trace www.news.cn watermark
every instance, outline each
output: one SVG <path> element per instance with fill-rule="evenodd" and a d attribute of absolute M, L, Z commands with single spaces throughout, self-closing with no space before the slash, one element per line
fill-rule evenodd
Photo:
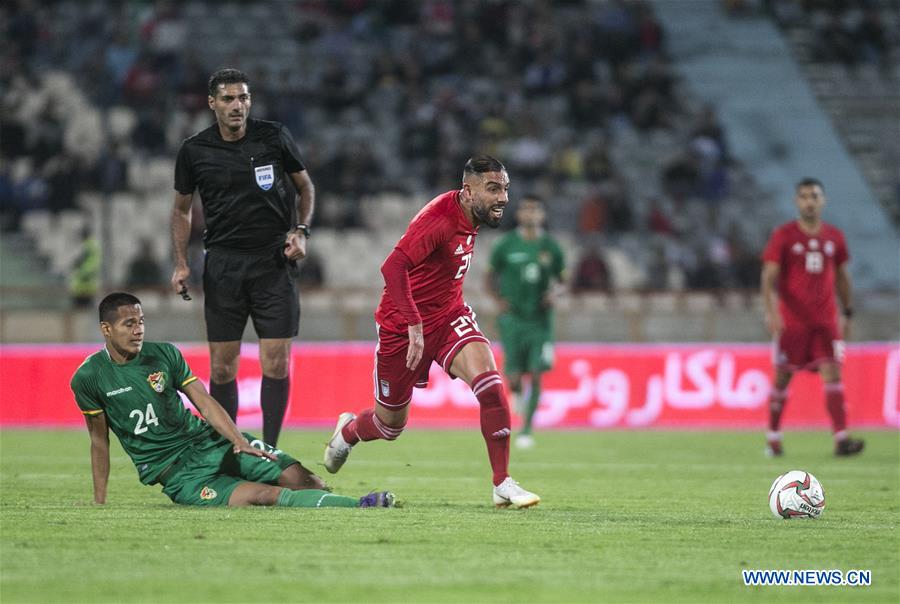
<path fill-rule="evenodd" d="M 853 570 L 843 571 L 834 569 L 832 570 L 742 570 L 742 576 L 745 586 L 871 586 L 871 570 Z"/>

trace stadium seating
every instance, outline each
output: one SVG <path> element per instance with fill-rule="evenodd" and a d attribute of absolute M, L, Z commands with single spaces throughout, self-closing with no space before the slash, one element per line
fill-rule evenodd
<path fill-rule="evenodd" d="M 896 33 L 900 28 L 900 13 L 887 2 L 880 10 L 874 2 L 873 7 L 884 29 L 887 47 L 881 52 L 866 51 L 865 36 L 855 36 L 859 48 L 856 61 L 849 64 L 837 62 L 821 52 L 821 33 L 812 17 L 814 11 L 808 7 L 801 15 L 794 16 L 777 13 L 772 16 L 785 32 L 792 49 L 821 104 L 829 114 L 848 148 L 856 157 L 874 192 L 895 224 L 900 227 L 900 173 L 896 168 L 900 163 L 900 45 Z M 836 6 L 835 11 L 843 16 L 847 27 L 858 27 L 861 14 L 852 5 Z"/>
<path fill-rule="evenodd" d="M 476 149 L 489 149 L 507 162 L 513 179 L 513 199 L 530 189 L 546 197 L 550 224 L 573 268 L 586 249 L 597 245 L 610 273 L 611 292 L 587 292 L 564 302 L 577 312 L 613 308 L 625 313 L 649 310 L 663 315 L 673 308 L 702 315 L 732 299 L 718 289 L 755 287 L 733 269 L 737 247 L 756 257 L 772 226 L 782 218 L 774 190 L 754 159 L 728 148 L 728 135 L 745 127 L 726 113 L 716 116 L 716 98 L 685 73 L 676 49 L 694 41 L 669 3 L 564 3 L 542 13 L 539 6 L 523 5 L 505 34 L 496 36 L 483 16 L 514 9 L 491 2 L 448 4 L 456 22 L 483 23 L 468 33 L 484 48 L 485 60 L 476 66 L 460 60 L 464 32 L 430 19 L 426 4 L 354 3 L 184 3 L 102 14 L 69 0 L 41 7 L 47 43 L 37 47 L 15 38 L 7 51 L 23 64 L 5 97 L 4 146 L 14 198 L 3 202 L 4 224 L 29 238 L 59 284 L 70 268 L 84 226 L 94 230 L 104 246 L 104 286 L 120 286 L 140 241 L 147 238 L 164 266 L 169 256 L 168 222 L 172 201 L 173 158 L 181 139 L 211 123 L 204 90 L 207 73 L 230 62 L 250 74 L 256 116 L 283 121 L 294 132 L 319 194 L 312 247 L 324 264 L 326 287 L 371 296 L 382 286 L 378 268 L 410 217 L 433 195 L 456 185 L 461 160 Z M 831 65 L 807 64 L 812 84 L 836 117 L 851 110 L 860 125 L 845 137 L 863 152 L 866 175 L 881 193 L 890 181 L 876 133 L 883 123 L 856 110 L 893 102 L 888 83 L 875 79 L 871 91 L 856 91 L 844 80 L 832 78 Z M 483 234 L 466 295 L 490 304 L 481 288 L 488 248 L 496 233 Z M 582 209 L 597 192 L 607 204 L 595 224 L 585 227 Z M 672 186 L 667 172 L 678 166 L 701 172 L 688 185 Z M 803 60 L 803 22 L 784 25 Z M 540 13 L 544 37 L 529 36 L 528 22 Z M 577 111 L 579 83 L 589 96 L 588 113 Z M 632 292 L 659 289 L 659 293 L 632 304 Z M 342 308 L 355 308 L 360 296 L 340 294 Z M 315 309 L 329 294 L 315 292 L 305 304 Z M 547 53 L 547 71 L 534 57 Z M 721 20 L 724 33 L 735 25 Z"/>

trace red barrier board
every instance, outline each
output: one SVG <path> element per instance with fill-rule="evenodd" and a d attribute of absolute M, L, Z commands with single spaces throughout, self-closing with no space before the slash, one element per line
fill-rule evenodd
<path fill-rule="evenodd" d="M 535 422 L 538 427 L 649 428 L 736 428 L 759 429 L 764 427 L 771 374 L 770 347 L 763 345 L 727 344 L 592 345 L 558 344 L 555 368 L 544 376 L 544 389 Z M 0 345 L 0 427 L 84 425 L 69 388 L 69 379 L 85 357 L 101 345 Z M 342 410 L 358 411 L 372 405 L 374 344 L 368 343 L 298 344 L 293 347 L 291 398 L 286 423 L 292 426 L 329 426 Z M 900 427 L 900 347 L 894 344 L 875 343 L 850 345 L 843 370 L 850 427 Z M 478 425 L 478 405 L 467 384 L 451 379 L 436 365 L 432 366 L 428 388 L 415 391 L 409 424 L 436 427 Z M 784 427 L 828 427 L 823 388 L 815 373 L 798 373 L 790 386 Z M 261 378 L 256 345 L 243 346 L 239 378 L 241 427 L 254 428 L 260 426 L 259 389 Z M 209 362 L 206 345 L 180 346 L 195 375 L 208 384 Z"/>

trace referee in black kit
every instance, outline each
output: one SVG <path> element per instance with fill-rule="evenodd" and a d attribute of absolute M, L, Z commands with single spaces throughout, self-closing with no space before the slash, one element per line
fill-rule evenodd
<path fill-rule="evenodd" d="M 184 140 L 178 153 L 175 168 L 175 199 L 171 222 L 175 269 L 171 281 L 174 291 L 189 300 L 186 284 L 191 271 L 187 262 L 187 248 L 191 227 L 191 208 L 195 189 L 202 200 L 206 226 L 204 241 L 206 252 L 203 285 L 205 297 L 205 319 L 211 359 L 211 394 L 235 420 L 238 406 L 237 376 L 241 341 L 249 315 L 259 338 L 260 362 L 263 374 L 260 398 L 263 415 L 263 441 L 275 447 L 288 401 L 291 338 L 298 334 L 300 309 L 294 278 L 297 260 L 304 259 L 314 205 L 314 187 L 289 131 L 280 123 L 249 118 L 251 99 L 247 75 L 235 69 L 223 69 L 212 74 L 208 82 L 208 104 L 217 119 L 214 125 Z M 285 176 L 290 178 L 298 194 L 290 195 Z"/>

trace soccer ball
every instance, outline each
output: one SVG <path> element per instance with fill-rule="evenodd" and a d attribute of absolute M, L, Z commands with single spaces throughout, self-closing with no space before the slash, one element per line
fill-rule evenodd
<path fill-rule="evenodd" d="M 820 482 L 810 473 L 799 470 L 792 470 L 778 477 L 774 482 L 769 492 L 769 503 L 772 513 L 777 517 L 786 519 L 798 517 L 803 518 L 819 518 L 825 506 L 825 497 L 824 490 Z"/>

